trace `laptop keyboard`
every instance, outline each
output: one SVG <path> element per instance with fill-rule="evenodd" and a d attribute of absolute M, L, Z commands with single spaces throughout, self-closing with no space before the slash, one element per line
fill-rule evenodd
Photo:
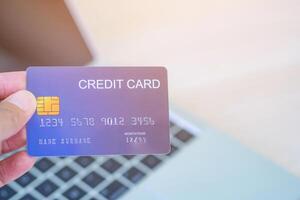
<path fill-rule="evenodd" d="M 161 165 L 170 159 L 196 136 L 171 123 L 170 127 L 171 139 L 171 152 L 166 155 L 125 155 L 104 157 L 102 156 L 62 157 L 40 158 L 32 169 L 21 177 L 0 189 L 0 200 L 38 200 L 42 199 L 59 200 L 116 200 L 148 176 Z"/>

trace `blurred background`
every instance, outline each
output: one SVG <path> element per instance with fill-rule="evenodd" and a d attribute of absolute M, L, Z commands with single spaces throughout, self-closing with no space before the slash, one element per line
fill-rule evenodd
<path fill-rule="evenodd" d="M 97 64 L 106 65 L 166 65 L 169 71 L 170 90 L 170 98 L 171 102 L 182 107 L 208 123 L 239 139 L 243 143 L 248 145 L 300 175 L 299 141 L 300 121 L 300 16 L 300 2 L 296 0 L 281 1 L 277 0 L 243 0 L 183 1 L 179 0 L 155 1 L 138 1 L 122 2 L 116 1 L 104 2 L 95 0 L 87 2 L 78 0 L 74 2 L 74 9 L 90 34 L 98 56 L 96 60 Z"/>
<path fill-rule="evenodd" d="M 169 73 L 170 102 L 173 106 L 184 110 L 194 117 L 231 136 L 258 153 L 283 167 L 295 175 L 300 176 L 300 55 L 300 0 L 264 0 L 216 0 L 206 1 L 160 0 L 102 1 L 96 0 L 42 1 L 30 0 L 26 1 L 2 0 L 0 4 L 0 71 L 24 70 L 28 65 L 80 65 L 103 66 L 166 66 Z"/>

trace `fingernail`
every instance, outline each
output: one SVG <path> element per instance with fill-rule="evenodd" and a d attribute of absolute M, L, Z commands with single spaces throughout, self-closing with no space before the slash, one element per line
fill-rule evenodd
<path fill-rule="evenodd" d="M 21 90 L 11 95 L 4 100 L 5 101 L 9 102 L 15 105 L 26 112 L 26 113 L 30 114 L 34 112 L 36 105 L 36 101 L 34 95 L 30 92 L 26 90 Z"/>

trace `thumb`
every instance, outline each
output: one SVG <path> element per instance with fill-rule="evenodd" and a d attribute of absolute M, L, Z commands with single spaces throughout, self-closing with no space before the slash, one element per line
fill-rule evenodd
<path fill-rule="evenodd" d="M 26 90 L 21 90 L 11 95 L 4 100 L 0 103 L 0 142 L 1 142 L 6 139 L 17 133 L 26 123 L 30 118 L 34 112 L 36 107 L 36 102 L 35 98 L 33 94 Z"/>

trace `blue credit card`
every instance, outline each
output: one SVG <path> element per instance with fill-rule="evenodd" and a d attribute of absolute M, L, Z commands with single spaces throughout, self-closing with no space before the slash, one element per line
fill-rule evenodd
<path fill-rule="evenodd" d="M 27 89 L 36 96 L 37 104 L 36 112 L 27 125 L 27 145 L 28 153 L 33 156 L 102 155 L 127 154 L 162 154 L 170 152 L 168 96 L 167 73 L 165 67 L 28 67 L 27 72 Z"/>

